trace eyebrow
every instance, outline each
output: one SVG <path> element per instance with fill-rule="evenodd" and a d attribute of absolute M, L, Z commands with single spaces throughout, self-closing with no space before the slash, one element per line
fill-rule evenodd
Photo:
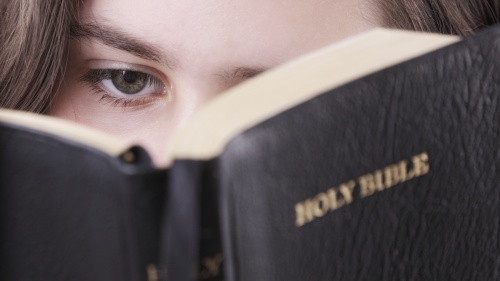
<path fill-rule="evenodd" d="M 179 66 L 179 61 L 177 57 L 171 53 L 160 50 L 159 48 L 149 43 L 111 27 L 103 24 L 89 23 L 83 24 L 75 23 L 70 26 L 71 39 L 97 40 L 110 47 L 128 52 L 138 57 L 165 65 L 172 70 Z M 227 85 L 234 84 L 253 77 L 269 69 L 271 67 L 262 67 L 235 67 L 227 71 L 223 71 L 215 75 L 219 78 L 222 83 Z"/>
<path fill-rule="evenodd" d="M 87 24 L 80 24 L 76 23 L 71 25 L 70 29 L 71 39 L 95 39 L 111 47 L 128 52 L 138 57 L 167 65 L 170 69 L 174 69 L 178 64 L 178 59 L 173 54 L 162 51 L 158 48 L 148 43 L 135 38 L 132 36 L 124 33 L 106 25 L 89 23 Z"/>
<path fill-rule="evenodd" d="M 230 70 L 232 71 L 225 71 L 221 73 L 217 74 L 216 74 L 224 84 L 233 84 L 236 82 L 240 82 L 245 80 L 256 76 L 269 69 L 268 67 L 237 67 L 232 69 Z"/>

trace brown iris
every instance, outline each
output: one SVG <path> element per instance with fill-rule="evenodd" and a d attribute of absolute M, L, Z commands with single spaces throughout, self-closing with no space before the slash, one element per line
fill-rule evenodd
<path fill-rule="evenodd" d="M 111 78 L 112 82 L 116 89 L 125 94 L 130 95 L 137 94 L 147 86 L 148 82 L 148 75 L 144 73 L 134 71 L 122 70 L 113 70 L 111 74 Z"/>

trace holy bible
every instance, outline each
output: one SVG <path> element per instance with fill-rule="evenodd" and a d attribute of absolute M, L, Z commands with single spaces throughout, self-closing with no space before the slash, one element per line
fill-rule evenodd
<path fill-rule="evenodd" d="M 462 40 L 456 37 L 398 31 L 376 30 L 305 56 L 231 89 L 202 108 L 176 135 L 168 157 L 170 165 L 164 168 L 154 167 L 145 151 L 138 147 L 128 147 L 109 136 L 50 117 L 7 111 L 0 111 L 0 280 L 382 280 L 495 280 L 500 278 L 500 203 L 497 147 L 500 139 L 498 96 L 500 89 L 500 29 L 496 27 Z"/>
<path fill-rule="evenodd" d="M 294 62 L 233 89 L 196 114 L 179 135 L 173 149 L 176 160 L 170 170 L 169 196 L 164 232 L 170 232 L 170 246 L 161 251 L 167 255 L 167 280 L 409 280 L 500 280 L 500 155 L 498 149 L 500 138 L 500 27 L 495 27 L 457 42 L 451 37 L 408 37 L 396 32 L 389 35 L 377 34 L 374 42 L 352 40 Z M 215 136 L 207 131 L 215 130 L 204 122 L 215 117 L 214 128 L 222 127 Z M 180 204 L 188 193 L 195 204 Z M 408 55 L 408 50 L 418 50 L 424 53 Z M 197 265 L 202 267 L 196 275 L 191 272 Z M 185 255 L 176 254 L 182 249 L 189 249 Z M 244 101 L 244 106 L 236 107 L 237 101 Z M 198 138 L 189 138 L 196 131 Z M 356 75 L 369 69 L 361 77 Z"/>

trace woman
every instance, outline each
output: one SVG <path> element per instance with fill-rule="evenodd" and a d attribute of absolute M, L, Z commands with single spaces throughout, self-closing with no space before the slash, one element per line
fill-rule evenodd
<path fill-rule="evenodd" d="M 178 1 L 152 0 L 147 1 L 101 0 L 0 0 L 4 3 L 1 18 L 0 83 L 0 106 L 50 114 L 92 126 L 112 133 L 128 141 L 142 144 L 151 152 L 157 163 L 161 163 L 160 157 L 171 133 L 188 118 L 196 108 L 218 93 L 267 69 L 310 51 L 373 28 L 381 26 L 432 32 L 466 35 L 486 26 L 499 22 L 500 0 L 471 0 L 467 1 L 445 0 L 426 1 L 422 0 L 256 0 L 250 1 L 218 0 L 197 1 L 187 0 Z"/>

